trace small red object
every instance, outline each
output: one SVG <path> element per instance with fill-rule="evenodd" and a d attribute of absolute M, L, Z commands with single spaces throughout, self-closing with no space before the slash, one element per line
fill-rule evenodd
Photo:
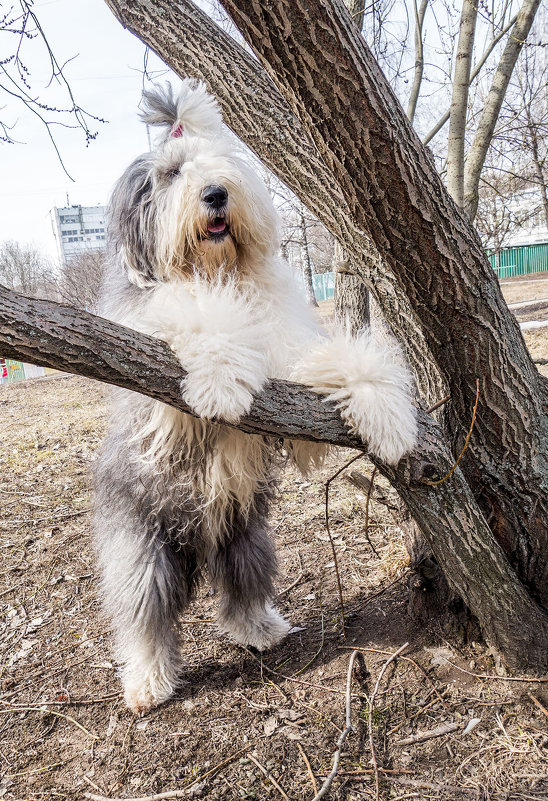
<path fill-rule="evenodd" d="M 170 136 L 171 137 L 175 138 L 179 138 L 183 136 L 183 128 L 181 123 L 174 123 L 174 124 L 171 129 Z"/>

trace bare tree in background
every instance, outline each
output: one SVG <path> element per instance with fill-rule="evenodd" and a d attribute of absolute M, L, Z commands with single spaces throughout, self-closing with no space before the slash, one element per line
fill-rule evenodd
<path fill-rule="evenodd" d="M 79 253 L 68 260 L 61 266 L 57 282 L 58 290 L 62 299 L 78 308 L 97 313 L 105 266 L 106 255 L 104 251 L 98 250 L 90 250 Z"/>
<path fill-rule="evenodd" d="M 51 264 L 37 249 L 31 246 L 26 246 L 14 241 L 10 240 L 0 244 L 0 284 L 32 297 L 54 299 L 58 298 L 56 283 Z"/>

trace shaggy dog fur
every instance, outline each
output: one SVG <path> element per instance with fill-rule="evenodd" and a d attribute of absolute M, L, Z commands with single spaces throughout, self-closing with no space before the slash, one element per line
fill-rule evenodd
<path fill-rule="evenodd" d="M 136 159 L 117 182 L 110 205 L 110 264 L 105 288 L 103 315 L 168 342 L 188 374 L 180 389 L 196 418 L 124 389 L 115 391 L 110 432 L 98 460 L 96 475 L 97 498 L 96 535 L 106 608 L 114 623 L 116 655 L 121 663 L 126 703 L 139 714 L 170 698 L 180 681 L 182 670 L 178 622 L 204 568 L 220 595 L 218 627 L 234 641 L 263 650 L 274 645 L 288 633 L 289 623 L 273 608 L 275 554 L 266 518 L 277 464 L 289 457 L 305 473 L 326 454 L 323 446 L 246 434 L 222 422 L 237 423 L 269 377 L 301 380 L 337 403 L 344 418 L 376 455 L 393 465 L 415 445 L 416 423 L 409 395 L 410 377 L 394 344 L 377 344 L 367 332 L 355 340 L 343 333 L 329 339 L 315 321 L 284 262 L 278 257 L 279 223 L 269 192 L 222 122 L 218 106 L 203 86 L 186 80 L 176 101 L 169 88 L 145 95 L 144 121 L 164 128 L 158 148 Z"/>

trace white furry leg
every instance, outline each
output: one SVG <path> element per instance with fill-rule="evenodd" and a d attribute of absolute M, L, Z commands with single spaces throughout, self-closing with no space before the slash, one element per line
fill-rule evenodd
<path fill-rule="evenodd" d="M 286 636 L 290 629 L 290 624 L 275 608 L 272 604 L 267 602 L 249 607 L 235 614 L 228 609 L 221 610 L 217 620 L 220 631 L 228 636 L 234 641 L 242 645 L 251 646 L 261 651 L 269 649 L 278 643 Z"/>
<path fill-rule="evenodd" d="M 408 369 L 403 365 L 397 345 L 376 342 L 368 331 L 355 339 L 348 334 L 337 334 L 332 340 L 324 340 L 317 344 L 297 368 L 295 377 L 336 403 L 342 416 L 369 447 L 370 451 L 384 461 L 394 465 L 415 446 L 417 431 L 416 417 L 410 396 L 411 377 Z"/>
<path fill-rule="evenodd" d="M 96 527 L 105 606 L 113 621 L 115 658 L 120 662 L 125 701 L 132 712 L 141 715 L 168 699 L 179 685 L 182 666 L 179 637 L 178 619 L 190 596 L 192 585 L 192 557 L 187 559 L 184 551 L 176 552 L 154 531 L 149 531 L 131 511 L 121 511 L 128 499 L 121 490 L 115 498 L 111 496 L 104 507 L 98 513 Z M 112 500 L 117 500 L 118 510 L 113 512 L 109 505 Z"/>
<path fill-rule="evenodd" d="M 127 706 L 134 714 L 139 715 L 145 714 L 153 708 L 168 700 L 172 696 L 180 682 L 182 664 L 179 657 L 177 643 L 165 641 L 161 643 L 135 643 L 131 649 L 124 649 L 125 664 L 122 670 L 122 682 L 124 690 L 124 699 Z"/>

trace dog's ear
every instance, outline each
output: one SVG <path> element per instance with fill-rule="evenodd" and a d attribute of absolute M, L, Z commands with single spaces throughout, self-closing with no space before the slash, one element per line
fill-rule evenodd
<path fill-rule="evenodd" d="M 111 198 L 109 210 L 109 231 L 116 248 L 120 253 L 128 271 L 128 277 L 131 282 L 141 287 L 151 286 L 156 282 L 155 271 L 155 253 L 156 241 L 155 208 L 152 201 L 153 189 L 151 174 L 151 162 L 149 156 L 143 156 L 132 163 L 117 182 Z"/>

